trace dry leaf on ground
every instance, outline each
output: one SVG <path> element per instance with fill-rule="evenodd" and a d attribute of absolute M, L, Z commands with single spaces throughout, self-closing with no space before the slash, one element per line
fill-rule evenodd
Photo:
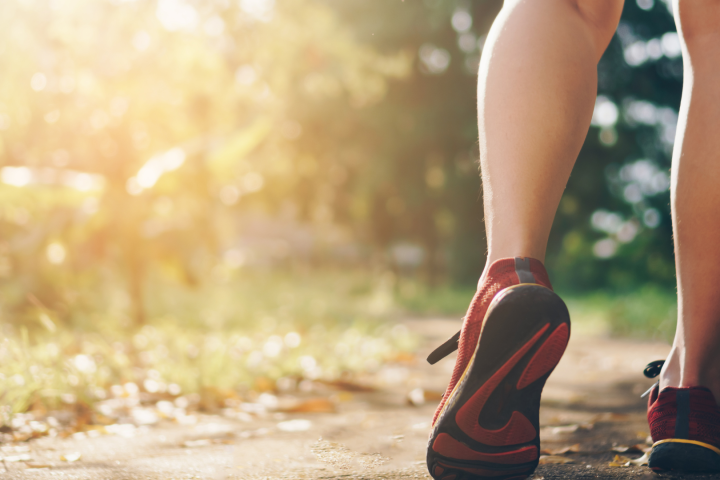
<path fill-rule="evenodd" d="M 426 400 L 425 397 L 425 393 L 423 389 L 418 387 L 408 392 L 406 399 L 408 404 L 414 406 L 423 406 Z"/>
<path fill-rule="evenodd" d="M 648 465 L 648 462 L 650 453 L 649 451 L 645 453 L 644 454 L 644 455 L 634 460 L 629 461 L 631 464 L 641 466 Z"/>
<path fill-rule="evenodd" d="M 617 455 L 614 458 L 609 464 L 609 466 L 614 467 L 625 467 L 647 465 L 648 463 L 649 453 L 645 453 L 643 456 L 636 459 L 631 459 L 628 457 Z"/>
<path fill-rule="evenodd" d="M 637 444 L 629 446 L 620 445 L 614 446 L 611 450 L 615 452 L 622 453 L 645 453 L 651 450 L 651 448 L 646 446 L 642 444 Z"/>
<path fill-rule="evenodd" d="M 630 463 L 631 459 L 627 457 L 619 455 L 615 455 L 614 459 L 610 462 L 609 461 L 609 466 L 612 467 L 626 467 L 630 466 Z"/>
<path fill-rule="evenodd" d="M 320 397 L 306 400 L 300 402 L 283 408 L 279 408 L 277 411 L 289 413 L 331 413 L 336 411 L 336 404 L 329 399 Z"/>
<path fill-rule="evenodd" d="M 333 381 L 318 381 L 318 382 L 337 389 L 352 392 L 372 392 L 377 391 L 377 388 L 370 386 L 357 383 L 345 380 L 335 380 Z"/>
<path fill-rule="evenodd" d="M 303 419 L 293 419 L 278 423 L 277 426 L 278 430 L 285 432 L 299 432 L 306 431 L 310 429 L 312 425 L 311 421 Z"/>
<path fill-rule="evenodd" d="M 586 430 L 590 430 L 594 427 L 594 423 L 584 423 L 582 424 L 574 424 L 562 426 L 551 427 L 551 433 L 554 435 L 559 434 L 576 433 L 579 429 Z"/>
<path fill-rule="evenodd" d="M 5 462 L 23 462 L 32 460 L 31 455 L 26 453 L 21 454 L 5 456 L 0 459 Z"/>
<path fill-rule="evenodd" d="M 389 358 L 388 361 L 395 363 L 402 363 L 412 365 L 416 363 L 416 356 L 410 353 L 406 352 L 399 352 Z"/>
<path fill-rule="evenodd" d="M 81 453 L 79 452 L 70 452 L 60 456 L 61 461 L 72 462 L 78 461 L 81 457 Z"/>
<path fill-rule="evenodd" d="M 539 459 L 539 464 L 568 464 L 575 462 L 571 459 L 563 456 L 557 455 L 541 455 Z"/>
<path fill-rule="evenodd" d="M 542 449 L 540 453 L 544 455 L 560 455 L 568 453 L 577 453 L 581 451 L 581 447 L 579 443 L 574 445 L 553 449 Z"/>

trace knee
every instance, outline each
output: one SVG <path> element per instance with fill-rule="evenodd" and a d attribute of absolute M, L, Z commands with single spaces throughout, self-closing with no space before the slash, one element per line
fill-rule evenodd
<path fill-rule="evenodd" d="M 601 51 L 605 50 L 615 32 L 623 10 L 624 0 L 568 0 L 582 18 L 590 28 L 597 44 Z"/>
<path fill-rule="evenodd" d="M 682 40 L 690 51 L 697 47 L 701 48 L 708 40 L 716 42 L 720 40 L 720 0 L 673 0 L 676 22 Z"/>

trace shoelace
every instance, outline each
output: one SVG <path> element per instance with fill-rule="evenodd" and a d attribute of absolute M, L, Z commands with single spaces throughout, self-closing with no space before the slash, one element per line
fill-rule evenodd
<path fill-rule="evenodd" d="M 651 362 L 647 365 L 643 371 L 644 376 L 651 379 L 657 377 L 661 372 L 663 366 L 665 362 L 664 360 L 659 360 Z M 649 394 L 652 390 L 654 388 L 659 384 L 659 379 L 654 385 L 649 388 L 646 392 L 641 395 L 641 398 L 643 398 Z"/>
<path fill-rule="evenodd" d="M 459 348 L 458 342 L 460 337 L 461 331 L 458 332 L 430 353 L 430 355 L 426 358 L 429 364 L 433 365 L 442 359 L 449 355 L 455 351 Z"/>

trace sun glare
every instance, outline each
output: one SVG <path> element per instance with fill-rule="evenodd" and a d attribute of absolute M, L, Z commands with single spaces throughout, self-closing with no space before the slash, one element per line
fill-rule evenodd
<path fill-rule="evenodd" d="M 185 162 L 186 154 L 182 148 L 177 147 L 151 158 L 141 167 L 136 176 L 129 179 L 127 188 L 129 193 L 136 195 L 140 193 L 144 190 L 153 187 L 163 174 L 178 169 Z"/>

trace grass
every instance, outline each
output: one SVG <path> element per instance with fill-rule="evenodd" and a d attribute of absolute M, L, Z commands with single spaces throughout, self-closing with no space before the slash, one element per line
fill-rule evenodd
<path fill-rule="evenodd" d="M 399 279 L 388 273 L 373 277 L 365 272 L 327 271 L 301 274 L 239 270 L 220 274 L 200 288 L 189 289 L 157 280 L 150 282 L 147 297 L 148 323 L 138 329 L 129 324 L 128 302 L 121 291 L 111 290 L 92 310 L 75 312 L 76 326 L 54 323 L 47 317 L 31 324 L 0 323 L 0 369 L 1 415 L 7 424 L 13 412 L 88 405 L 110 396 L 123 385 L 135 385 L 140 391 L 171 396 L 199 394 L 213 404 L 213 397 L 254 395 L 259 392 L 275 391 L 279 385 L 308 379 L 330 380 L 378 370 L 384 363 L 406 357 L 416 346 L 418 341 L 393 319 L 416 315 L 462 317 L 474 293 L 474 288 L 429 288 L 411 279 Z M 670 340 L 674 330 L 675 298 L 672 293 L 648 287 L 622 294 L 601 291 L 584 295 L 564 295 L 576 327 L 588 328 L 618 336 Z"/>
<path fill-rule="evenodd" d="M 677 305 L 675 292 L 651 286 L 647 286 L 634 291 L 625 293 L 617 293 L 601 291 L 583 295 L 570 295 L 565 298 L 573 319 L 581 324 L 605 325 L 611 335 L 621 337 L 630 337 L 651 340 L 658 340 L 671 342 L 675 332 L 675 324 L 677 316 Z"/>
<path fill-rule="evenodd" d="M 127 302 L 122 292 L 112 291 L 104 311 L 100 304 L 94 310 L 76 313 L 78 327 L 72 328 L 46 319 L 30 329 L 24 325 L 2 324 L 3 339 L 0 345 L 0 388 L 6 415 L 34 408 L 50 409 L 77 403 L 91 405 L 129 382 L 150 393 L 219 395 L 242 395 L 275 390 L 279 381 L 310 379 L 331 380 L 361 372 L 374 372 L 384 363 L 401 357 L 415 348 L 415 340 L 404 328 L 390 321 L 397 311 L 392 292 L 392 282 L 382 278 L 373 281 L 368 275 L 329 272 L 307 275 L 237 271 L 219 276 L 201 288 L 190 289 L 155 281 L 147 297 L 148 323 L 140 328 L 134 328 L 128 323 Z"/>
<path fill-rule="evenodd" d="M 645 286 L 632 291 L 621 293 L 601 290 L 582 294 L 558 292 L 566 302 L 575 327 L 598 334 L 608 334 L 619 337 L 629 337 L 653 340 L 672 341 L 675 329 L 677 303 L 675 292 L 651 286 Z M 454 288 L 446 286 L 435 289 L 430 289 L 413 281 L 405 280 L 398 283 L 396 298 L 399 305 L 410 312 L 421 315 L 463 316 L 474 293 L 474 288 Z"/>

